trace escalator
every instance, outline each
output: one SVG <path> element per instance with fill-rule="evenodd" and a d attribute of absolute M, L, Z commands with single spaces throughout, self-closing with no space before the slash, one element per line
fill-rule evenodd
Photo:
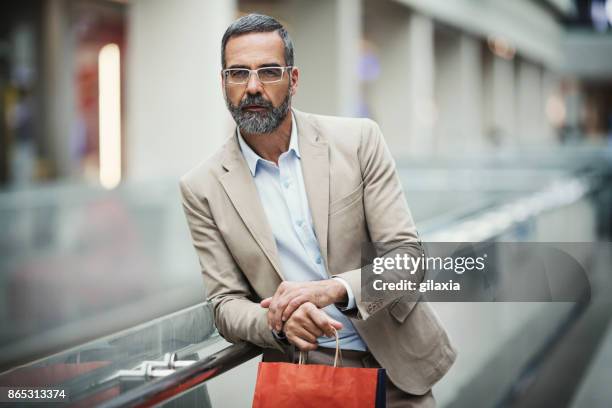
<path fill-rule="evenodd" d="M 50 387 L 64 390 L 68 401 L 47 402 L 48 406 L 156 406 L 179 407 L 206 406 L 250 406 L 260 349 L 248 344 L 230 345 L 215 331 L 211 307 L 204 301 L 205 291 L 173 182 L 150 185 L 125 185 L 111 193 L 86 186 L 51 186 L 32 191 L 0 192 L 0 221 L 2 225 L 1 294 L 0 387 Z M 605 241 L 609 222 L 610 159 L 598 153 L 586 153 L 452 163 L 399 163 L 399 173 L 420 234 L 425 242 L 588 242 Z M 594 326 L 584 326 L 591 338 L 590 353 L 583 349 L 580 374 L 574 373 L 565 400 L 579 393 L 606 327 L 602 319 L 611 315 L 599 306 L 599 292 L 594 290 L 592 299 L 582 302 L 436 302 L 432 304 L 460 353 L 454 367 L 433 389 L 439 406 L 529 406 L 528 401 L 539 401 L 544 407 L 552 394 L 544 379 L 554 379 L 560 368 L 552 362 L 555 355 L 571 356 L 563 350 L 575 330 L 596 306 L 602 315 Z M 586 254 L 583 260 L 594 288 L 604 288 L 609 277 L 599 252 Z M 507 271 L 523 260 L 509 257 Z M 37 404 L 20 401 L 22 406 Z"/>

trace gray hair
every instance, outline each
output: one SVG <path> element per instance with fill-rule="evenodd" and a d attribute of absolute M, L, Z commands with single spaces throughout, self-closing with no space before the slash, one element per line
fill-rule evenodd
<path fill-rule="evenodd" d="M 294 62 L 294 50 L 293 43 L 288 33 L 282 24 L 272 17 L 260 14 L 248 14 L 234 21 L 227 29 L 222 37 L 221 46 L 221 56 L 222 68 L 226 69 L 225 51 L 227 43 L 230 38 L 254 32 L 277 32 L 283 41 L 284 45 L 284 52 L 285 62 L 287 66 L 293 66 Z"/>

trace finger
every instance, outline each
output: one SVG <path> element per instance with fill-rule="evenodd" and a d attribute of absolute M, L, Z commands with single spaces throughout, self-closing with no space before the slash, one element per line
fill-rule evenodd
<path fill-rule="evenodd" d="M 291 289 L 287 289 L 278 299 L 277 303 L 274 306 L 274 312 L 272 318 L 273 325 L 282 325 L 287 320 L 290 315 L 283 319 L 284 312 L 287 306 L 295 296 L 296 291 Z"/>
<path fill-rule="evenodd" d="M 317 329 L 311 325 L 310 330 L 305 326 L 300 327 L 296 327 L 293 331 L 294 334 L 298 337 L 310 343 L 316 343 L 317 341 L 318 336 L 316 334 Z M 315 333 L 311 332 L 312 329 Z"/>
<path fill-rule="evenodd" d="M 271 325 L 274 310 L 276 303 L 278 299 L 282 294 L 285 290 L 286 286 L 285 282 L 282 282 L 276 290 L 273 296 L 263 299 L 260 303 L 262 307 L 268 308 L 268 319 L 269 325 Z"/>
<path fill-rule="evenodd" d="M 286 305 L 287 301 L 285 298 L 285 294 L 284 294 L 278 298 L 274 304 L 274 311 L 273 309 L 271 320 L 272 320 L 272 324 L 277 326 L 282 325 L 282 315 Z"/>
<path fill-rule="evenodd" d="M 308 315 L 315 324 L 321 330 L 329 337 L 334 337 L 334 329 L 339 330 L 343 327 L 341 323 L 330 317 L 323 311 L 315 307 L 307 309 Z"/>
<path fill-rule="evenodd" d="M 285 333 L 290 331 L 299 336 L 310 341 L 315 342 L 317 338 L 323 335 L 323 331 L 313 322 L 304 310 L 298 309 L 285 324 Z"/>
<path fill-rule="evenodd" d="M 293 286 L 290 282 L 282 282 L 277 289 L 274 295 L 271 300 L 270 305 L 268 309 L 268 318 L 269 324 L 277 330 L 281 330 L 283 322 L 282 319 L 282 313 L 284 309 L 284 305 L 289 301 L 284 299 L 287 294 Z"/>
<path fill-rule="evenodd" d="M 325 331 L 321 330 L 308 316 L 308 319 L 307 317 L 302 325 L 303 330 L 304 330 L 310 334 L 314 340 L 323 335 Z"/>
<path fill-rule="evenodd" d="M 328 316 L 329 322 L 336 330 L 340 330 L 343 328 L 343 324 L 340 322 L 336 320 L 329 317 Z"/>
<path fill-rule="evenodd" d="M 275 295 L 272 299 L 269 307 L 267 315 L 269 324 L 273 327 L 278 331 L 282 328 L 282 322 L 280 318 L 280 314 L 278 311 L 280 301 L 279 297 Z"/>
<path fill-rule="evenodd" d="M 291 336 L 298 337 L 305 341 L 316 343 L 317 339 L 316 331 L 316 327 L 312 327 L 313 323 L 308 320 L 310 319 L 292 319 L 286 323 L 285 329 L 285 333 L 287 337 Z M 310 329 L 314 329 L 312 333 L 307 326 L 311 326 Z"/>
<path fill-rule="evenodd" d="M 330 319 L 325 312 L 320 310 L 316 308 L 308 308 L 308 315 L 311 320 L 320 330 L 324 332 L 326 336 L 330 337 L 333 336 L 333 329 L 330 323 Z"/>
<path fill-rule="evenodd" d="M 287 321 L 289 318 L 300 306 L 308 301 L 306 297 L 302 295 L 300 295 L 290 300 L 283 311 L 282 318 L 283 321 Z"/>

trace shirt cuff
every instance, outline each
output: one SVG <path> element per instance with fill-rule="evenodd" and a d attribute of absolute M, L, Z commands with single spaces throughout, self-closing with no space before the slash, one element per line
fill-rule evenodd
<path fill-rule="evenodd" d="M 278 332 L 272 329 L 272 333 L 276 341 L 277 341 L 284 345 L 288 345 L 290 344 L 284 332 L 282 331 Z"/>
<path fill-rule="evenodd" d="M 348 300 L 347 304 L 341 306 L 337 303 L 336 306 L 339 310 L 344 311 L 353 310 L 356 306 L 355 299 L 351 288 L 347 281 L 337 276 L 333 276 L 332 279 L 336 279 L 338 280 L 345 286 L 347 294 Z"/>

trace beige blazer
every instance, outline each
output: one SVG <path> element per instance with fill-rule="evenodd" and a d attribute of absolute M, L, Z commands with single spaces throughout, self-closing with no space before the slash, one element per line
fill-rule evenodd
<path fill-rule="evenodd" d="M 348 313 L 356 329 L 373 355 L 386 370 L 394 384 L 408 393 L 424 394 L 446 373 L 456 358 L 456 352 L 438 318 L 429 304 L 402 297 L 391 301 L 364 302 L 361 298 L 361 246 L 363 242 L 393 242 L 421 245 L 391 157 L 378 126 L 372 120 L 333 117 L 310 114 L 294 110 L 298 132 L 303 176 L 316 234 L 328 274 L 342 276 L 350 284 L 357 303 L 357 310 Z M 242 157 L 235 131 L 217 153 L 182 177 L 180 183 L 184 209 L 202 270 L 208 297 L 213 306 L 216 325 L 220 334 L 230 342 L 248 341 L 265 348 L 282 348 L 269 330 L 265 310 L 257 302 L 263 298 L 272 296 L 283 278 L 274 238 L 246 162 Z"/>

